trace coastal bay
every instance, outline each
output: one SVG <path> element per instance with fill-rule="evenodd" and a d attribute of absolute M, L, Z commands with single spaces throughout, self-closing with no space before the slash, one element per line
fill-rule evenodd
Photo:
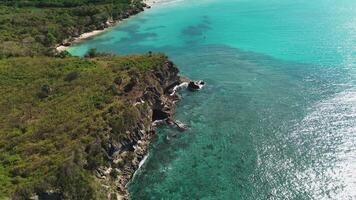
<path fill-rule="evenodd" d="M 200 93 L 183 93 L 183 101 L 178 104 L 176 118 L 190 126 L 184 134 L 168 128 L 159 129 L 159 138 L 151 145 L 149 157 L 128 187 L 133 199 L 155 198 L 160 199 L 262 199 L 270 198 L 311 199 L 351 199 L 355 197 L 354 189 L 355 153 L 355 97 L 355 41 L 354 34 L 355 2 L 348 0 L 335 2 L 325 1 L 260 1 L 205 0 L 201 1 L 180 1 L 158 6 L 138 15 L 103 34 L 84 43 L 72 46 L 69 51 L 76 55 L 83 55 L 89 48 L 96 48 L 100 51 L 122 54 L 142 53 L 164 51 L 178 65 L 182 74 L 195 79 L 202 79 L 208 83 Z"/>
<path fill-rule="evenodd" d="M 356 4 L 354 0 L 169 0 L 7 0 L 0 3 L 0 200 L 55 199 L 81 200 L 86 199 L 134 200 L 153 199 L 241 199 L 245 200 L 282 199 L 356 199 L 356 114 Z"/>
<path fill-rule="evenodd" d="M 124 16 L 126 17 L 121 17 L 117 19 L 109 19 L 105 22 L 105 26 L 98 30 L 91 30 L 93 31 L 83 33 L 76 37 L 71 37 L 67 39 L 64 40 L 61 44 L 57 45 L 55 49 L 56 49 L 57 52 L 62 52 L 68 50 L 71 45 L 81 43 L 105 32 L 110 30 L 113 26 L 117 26 L 120 22 L 120 21 L 124 20 L 133 15 L 137 14 L 137 11 L 131 12 L 132 11 L 127 11 L 127 15 Z M 146 4 L 146 9 L 149 9 L 156 4 L 162 3 L 166 1 L 160 0 L 146 0 L 142 2 Z"/>

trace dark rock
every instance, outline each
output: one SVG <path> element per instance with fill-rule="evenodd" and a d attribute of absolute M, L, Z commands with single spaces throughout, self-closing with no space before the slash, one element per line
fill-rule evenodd
<path fill-rule="evenodd" d="M 67 47 L 71 45 L 71 43 L 69 42 L 65 42 L 64 41 L 63 46 L 67 46 Z"/>
<path fill-rule="evenodd" d="M 126 92 L 130 92 L 136 84 L 136 81 L 133 79 L 131 79 L 128 84 L 124 86 L 124 91 Z"/>
<path fill-rule="evenodd" d="M 164 91 L 165 94 L 171 94 L 173 91 L 173 89 L 175 86 L 180 84 L 180 81 L 178 80 L 174 82 L 166 87 Z"/>
<path fill-rule="evenodd" d="M 121 85 L 122 81 L 122 78 L 121 77 L 117 77 L 114 79 L 114 83 L 118 85 Z"/>
<path fill-rule="evenodd" d="M 196 91 L 201 89 L 205 84 L 205 82 L 203 81 L 190 81 L 188 85 L 188 89 L 191 91 Z"/>
<path fill-rule="evenodd" d="M 165 112 L 161 110 L 154 109 L 153 112 L 152 117 L 152 121 L 161 120 L 167 119 L 169 117 L 169 113 Z"/>
<path fill-rule="evenodd" d="M 38 194 L 38 200 L 62 200 L 64 199 L 62 194 L 55 192 L 46 192 Z"/>
<path fill-rule="evenodd" d="M 198 86 L 195 82 L 191 81 L 190 83 L 189 81 L 188 88 L 189 90 L 194 91 L 199 90 L 200 89 L 199 84 Z"/>

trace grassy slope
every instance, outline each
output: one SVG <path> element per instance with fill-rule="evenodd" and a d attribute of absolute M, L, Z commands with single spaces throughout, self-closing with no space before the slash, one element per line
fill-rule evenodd
<path fill-rule="evenodd" d="M 143 6 L 140 0 L 55 0 L 51 1 L 35 0 L 8 0 L 0 2 L 0 163 L 0 200 L 10 198 L 23 199 L 33 194 L 55 188 L 63 192 L 67 199 L 103 199 L 101 189 L 93 179 L 92 170 L 105 163 L 101 150 L 101 145 L 97 141 L 104 142 L 107 137 L 120 141 L 127 137 L 126 131 L 136 125 L 138 112 L 128 101 L 132 98 L 123 91 L 125 85 L 133 78 L 137 79 L 150 80 L 151 71 L 156 67 L 161 66 L 166 59 L 163 55 L 118 57 L 114 56 L 99 57 L 90 59 L 70 57 L 63 58 L 47 57 L 43 55 L 52 55 L 54 46 L 66 39 L 91 30 L 103 28 L 108 18 L 119 19 L 139 11 Z M 148 80 L 141 85 L 153 83 Z M 18 56 L 37 56 L 32 58 Z"/>
<path fill-rule="evenodd" d="M 90 194 L 95 188 L 91 180 L 89 169 L 102 162 L 100 155 L 97 161 L 94 153 L 88 162 L 88 155 L 80 153 L 90 144 L 94 142 L 96 138 L 101 137 L 100 132 L 110 125 L 110 119 L 106 115 L 113 107 L 119 110 L 120 128 L 121 134 L 133 122 L 131 109 L 132 105 L 127 102 L 129 98 L 123 91 L 123 87 L 130 79 L 131 74 L 143 76 L 149 71 L 163 64 L 166 59 L 162 54 L 152 56 L 134 56 L 124 57 L 112 56 L 89 59 L 72 57 L 61 59 L 62 58 L 40 57 L 33 58 L 25 57 L 0 60 L 0 195 L 0 199 L 10 196 L 15 192 L 19 196 L 25 196 L 34 191 L 42 191 L 53 186 L 61 187 L 80 188 L 72 193 L 86 193 L 93 196 L 78 196 L 78 198 L 94 198 L 94 194 Z M 74 178 L 66 180 L 60 180 L 61 176 Z"/>

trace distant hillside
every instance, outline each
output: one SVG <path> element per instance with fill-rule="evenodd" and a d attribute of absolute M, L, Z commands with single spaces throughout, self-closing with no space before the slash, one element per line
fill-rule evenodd
<path fill-rule="evenodd" d="M 109 20 L 117 20 L 126 18 L 143 10 L 144 5 L 141 0 L 55 0 L 51 1 L 43 0 L 6 0 L 0 2 L 0 57 L 24 56 L 45 55 L 53 55 L 55 45 L 59 44 L 70 38 L 78 36 L 83 33 L 98 29 L 102 29 L 108 26 Z"/>

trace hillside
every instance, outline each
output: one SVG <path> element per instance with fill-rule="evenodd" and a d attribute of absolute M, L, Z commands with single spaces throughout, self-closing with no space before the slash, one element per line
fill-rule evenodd
<path fill-rule="evenodd" d="M 69 43 L 74 38 L 85 32 L 108 27 L 115 21 L 126 18 L 143 10 L 144 4 L 139 0 L 6 0 L 0 2 L 0 177 L 0 199 L 24 199 L 35 198 L 69 199 L 73 200 L 92 199 L 127 199 L 128 195 L 126 186 L 146 154 L 149 142 L 155 133 L 152 122 L 157 119 L 171 117 L 174 111 L 174 102 L 180 98 L 176 95 L 168 95 L 173 87 L 181 82 L 177 68 L 162 54 L 155 54 L 124 56 L 109 55 L 91 50 L 86 58 L 73 57 L 67 52 L 58 53 L 54 50 L 57 45 Z"/>
<path fill-rule="evenodd" d="M 66 43 L 70 41 L 72 37 L 76 37 L 83 33 L 99 29 L 103 29 L 115 21 L 126 18 L 132 15 L 142 11 L 145 4 L 140 0 L 57 0 L 53 1 L 39 0 L 6 0 L 0 2 L 0 57 L 26 56 L 43 55 L 51 55 L 55 54 L 54 47 L 59 44 Z"/>
<path fill-rule="evenodd" d="M 30 58 L 26 57 L 0 60 L 0 134 L 0 200 L 10 196 L 14 199 L 24 199 L 48 191 L 67 199 L 104 199 L 111 193 L 115 194 L 126 195 L 124 186 L 130 178 L 144 155 L 150 138 L 154 134 L 151 124 L 156 111 L 172 113 L 173 105 L 171 98 L 167 93 L 172 86 L 180 81 L 177 75 L 178 71 L 162 54 L 152 55 L 130 56 L 126 57 L 108 56 L 89 59 L 83 58 L 56 58 L 44 57 Z"/>

